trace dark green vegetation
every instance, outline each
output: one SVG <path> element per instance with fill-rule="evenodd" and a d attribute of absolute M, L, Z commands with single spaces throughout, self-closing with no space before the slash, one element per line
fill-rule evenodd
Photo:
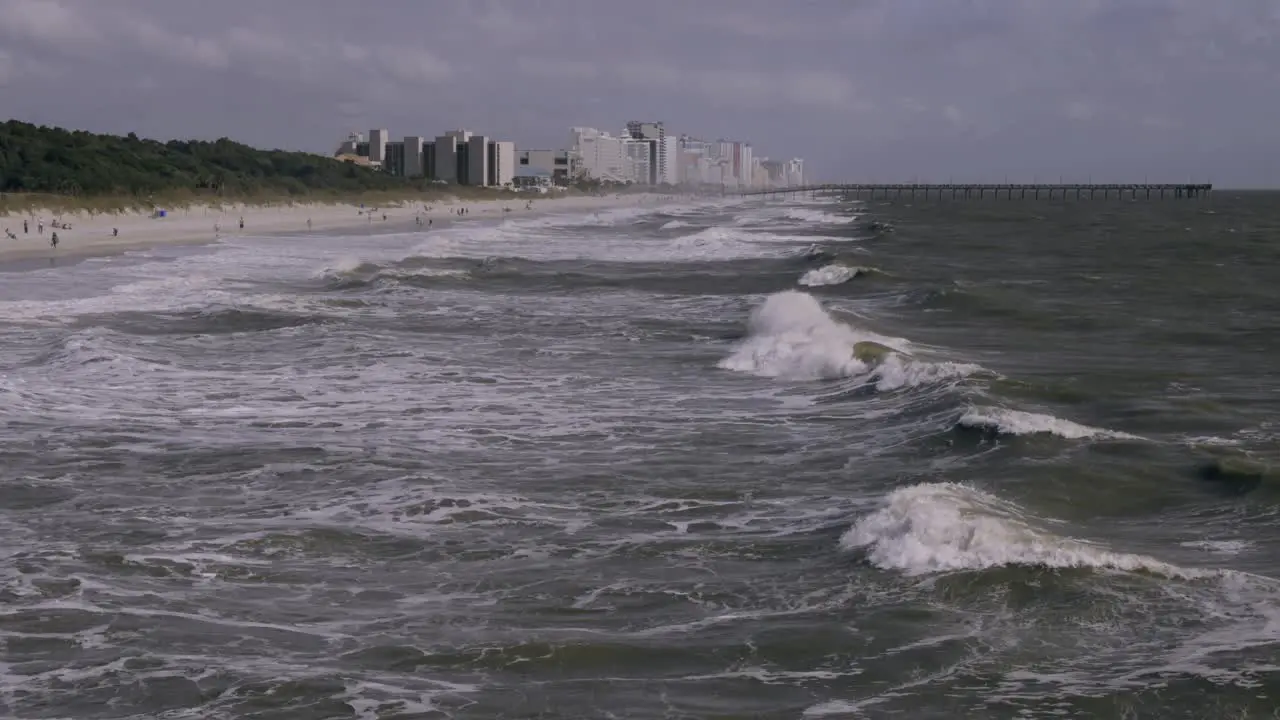
<path fill-rule="evenodd" d="M 0 124 L 0 192 L 20 194 L 31 200 L 35 194 L 52 195 L 63 201 L 77 199 L 79 204 L 143 204 L 162 200 L 170 204 L 218 199 L 260 201 L 284 200 L 313 201 L 389 194 L 408 195 L 431 191 L 457 195 L 462 188 L 431 187 L 428 180 L 400 178 L 324 156 L 301 152 L 261 150 L 224 138 L 214 141 L 158 141 L 141 139 L 132 133 L 125 137 L 34 125 L 13 120 Z M 496 191 L 473 189 L 464 194 L 482 192 L 492 197 Z M 15 198 L 7 198 L 3 205 L 13 205 Z"/>

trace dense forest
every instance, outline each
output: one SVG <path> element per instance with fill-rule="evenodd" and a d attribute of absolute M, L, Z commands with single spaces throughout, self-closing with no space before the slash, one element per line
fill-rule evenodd
<path fill-rule="evenodd" d="M 260 150 L 224 138 L 214 141 L 157 141 L 138 138 L 132 133 L 124 137 L 34 125 L 11 120 L 0 125 L 0 193 L 49 193 L 73 197 L 203 195 L 229 197 L 339 195 L 423 189 L 426 181 L 400 178 L 338 160 L 310 153 Z"/>

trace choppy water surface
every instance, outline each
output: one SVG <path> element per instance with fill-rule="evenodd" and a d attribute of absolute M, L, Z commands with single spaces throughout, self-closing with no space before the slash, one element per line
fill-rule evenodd
<path fill-rule="evenodd" d="M 0 277 L 0 715 L 16 717 L 163 718 L 1267 717 L 1280 700 L 1280 497 L 1275 478 L 1280 342 L 1280 212 L 1273 196 L 1218 194 L 1212 202 L 687 204 L 367 237 L 239 238 L 209 249 L 160 249 Z"/>

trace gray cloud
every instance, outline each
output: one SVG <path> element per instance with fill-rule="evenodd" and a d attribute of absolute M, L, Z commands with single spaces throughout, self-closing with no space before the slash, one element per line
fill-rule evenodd
<path fill-rule="evenodd" d="M 326 151 L 347 131 L 385 125 L 398 135 L 468 127 L 543 148 L 564 144 L 570 124 L 616 129 L 629 118 L 662 119 L 676 132 L 749 139 L 764 156 L 806 156 L 812 170 L 827 178 L 880 179 L 1116 178 L 1212 179 L 1219 184 L 1280 184 L 1280 151 L 1274 120 L 1280 113 L 1280 4 L 1274 0 L 1070 0 L 971 0 L 961 3 L 926 0 L 700 0 L 696 2 L 599 0 L 338 1 L 0 0 L 0 107 L 15 118 L 88 129 L 166 137 L 231 137 L 255 144 Z"/>

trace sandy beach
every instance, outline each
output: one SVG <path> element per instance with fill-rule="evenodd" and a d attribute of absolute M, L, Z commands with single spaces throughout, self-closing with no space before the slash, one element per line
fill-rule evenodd
<path fill-rule="evenodd" d="M 402 228 L 417 217 L 434 222 L 524 216 L 548 212 L 568 212 L 610 207 L 659 203 L 660 196 L 639 194 L 601 197 L 573 195 L 483 200 L 433 199 L 427 202 L 405 202 L 379 207 L 362 207 L 357 204 L 329 204 L 313 203 L 267 206 L 226 204 L 219 207 L 195 206 L 167 210 L 163 217 L 147 213 L 91 214 L 87 212 L 61 213 L 39 210 L 0 216 L 0 263 L 51 257 L 77 257 L 108 255 L 157 245 L 206 243 L 239 235 L 294 234 L 382 226 Z M 58 248 L 52 248 L 49 241 L 55 231 L 58 235 Z"/>

